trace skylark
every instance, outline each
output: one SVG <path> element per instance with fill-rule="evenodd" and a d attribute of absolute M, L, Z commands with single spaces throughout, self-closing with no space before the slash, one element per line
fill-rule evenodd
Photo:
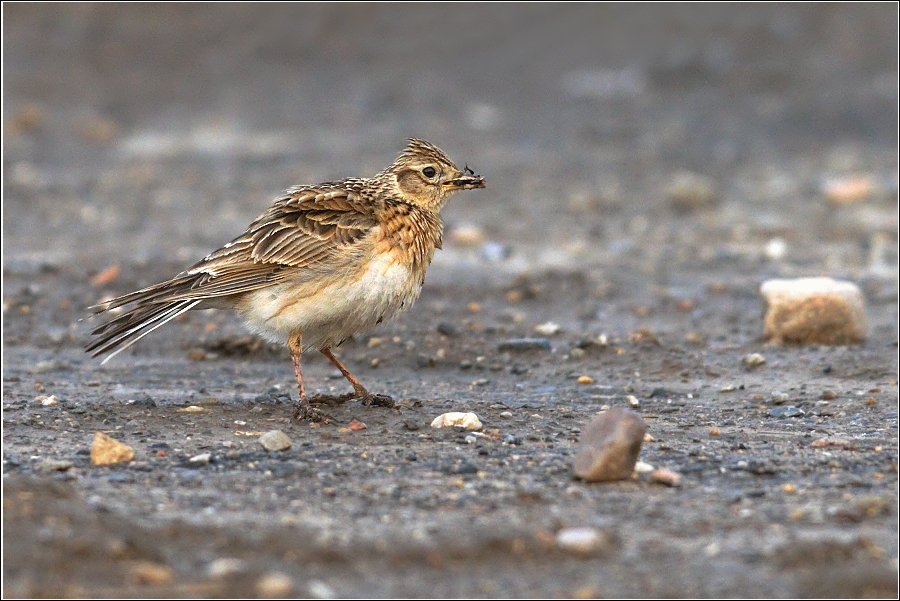
<path fill-rule="evenodd" d="M 466 166 L 461 172 L 440 148 L 413 137 L 395 162 L 372 178 L 354 178 L 289 189 L 247 227 L 247 231 L 170 280 L 90 307 L 93 315 L 125 306 L 124 311 L 90 332 L 96 338 L 85 348 L 95 356 L 112 351 L 105 362 L 149 333 L 192 309 L 222 308 L 236 310 L 252 331 L 270 341 L 288 344 L 300 392 L 295 418 L 319 418 L 323 415 L 310 407 L 301 373 L 301 352 L 313 349 L 323 352 L 351 383 L 356 396 L 368 404 L 376 399 L 330 351 L 349 337 L 363 333 L 411 306 L 419 296 L 427 268 L 442 241 L 442 222 L 439 212 L 449 197 L 457 191 L 485 187 L 485 180 Z"/>

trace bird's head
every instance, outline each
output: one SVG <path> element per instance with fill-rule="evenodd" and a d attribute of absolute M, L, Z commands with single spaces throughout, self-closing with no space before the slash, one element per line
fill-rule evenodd
<path fill-rule="evenodd" d="M 390 188 L 390 192 L 400 200 L 437 212 L 452 194 L 461 190 L 485 187 L 485 179 L 467 167 L 461 171 L 445 153 L 435 146 L 422 140 L 410 138 L 408 145 L 393 164 L 377 176 L 383 178 Z"/>

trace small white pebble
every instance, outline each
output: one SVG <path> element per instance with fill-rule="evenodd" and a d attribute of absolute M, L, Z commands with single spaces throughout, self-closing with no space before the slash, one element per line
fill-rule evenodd
<path fill-rule="evenodd" d="M 311 598 L 322 599 L 332 599 L 337 597 L 336 593 L 332 587 L 325 583 L 319 580 L 311 580 L 307 586 Z"/>
<path fill-rule="evenodd" d="M 256 581 L 256 591 L 260 598 L 282 598 L 288 596 L 291 592 L 293 588 L 293 581 L 290 576 L 281 572 L 276 572 L 272 571 L 262 576 Z"/>
<path fill-rule="evenodd" d="M 655 468 L 654 466 L 646 462 L 642 461 L 638 461 L 635 465 L 634 470 L 637 473 L 648 473 L 652 472 Z"/>
<path fill-rule="evenodd" d="M 499 416 L 505 418 L 511 418 L 513 414 L 509 411 L 504 411 L 500 413 Z"/>
<path fill-rule="evenodd" d="M 222 578 L 235 573 L 243 571 L 246 567 L 246 562 L 240 559 L 234 558 L 218 558 L 209 563 L 206 569 L 206 573 L 209 578 L 216 579 Z"/>
<path fill-rule="evenodd" d="M 769 260 L 779 260 L 785 256 L 787 249 L 787 244 L 782 238 L 774 238 L 767 242 L 763 249 L 763 253 Z"/>
<path fill-rule="evenodd" d="M 450 237 L 453 242 L 461 246 L 473 247 L 483 244 L 486 238 L 484 231 L 480 227 L 469 224 L 462 224 L 453 230 Z"/>
<path fill-rule="evenodd" d="M 766 363 L 765 357 L 758 353 L 752 353 L 744 356 L 742 359 L 743 364 L 749 367 L 756 367 L 762 365 Z"/>
<path fill-rule="evenodd" d="M 774 391 L 770 394 L 775 404 L 781 404 L 787 402 L 790 398 L 788 394 L 780 391 Z"/>
<path fill-rule="evenodd" d="M 589 527 L 562 528 L 557 534 L 556 539 L 557 545 L 561 550 L 580 555 L 589 555 L 597 551 L 605 544 L 605 540 L 595 528 Z"/>
<path fill-rule="evenodd" d="M 212 457 L 210 453 L 204 453 L 191 457 L 188 462 L 195 463 L 209 463 Z"/>
<path fill-rule="evenodd" d="M 557 334 L 560 330 L 560 326 L 553 322 L 548 322 L 539 325 L 534 328 L 536 332 L 546 336 L 551 336 Z"/>
<path fill-rule="evenodd" d="M 460 412 L 449 412 L 436 417 L 431 423 L 431 427 L 436 428 L 461 426 L 469 430 L 482 430 L 483 424 L 475 413 L 470 412 L 466 413 Z"/>
<path fill-rule="evenodd" d="M 628 395 L 625 400 L 626 400 L 627 405 L 632 408 L 638 408 L 640 405 L 640 401 L 636 397 L 632 395 Z"/>

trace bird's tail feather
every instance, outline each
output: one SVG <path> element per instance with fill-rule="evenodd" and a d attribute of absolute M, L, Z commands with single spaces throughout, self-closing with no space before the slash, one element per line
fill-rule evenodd
<path fill-rule="evenodd" d="M 190 290 L 197 277 L 176 277 L 175 279 L 164 282 L 102 302 L 86 309 L 94 315 L 132 303 L 136 302 L 142 305 L 150 303 L 159 304 L 171 300 L 172 296 L 178 293 Z"/>
<path fill-rule="evenodd" d="M 101 363 L 105 363 L 113 357 L 156 329 L 197 306 L 204 299 L 189 299 L 184 300 L 137 305 L 123 314 L 99 326 L 92 331 L 91 336 L 101 336 L 86 346 L 86 352 L 92 352 L 94 357 L 113 350 Z M 120 306 L 128 303 L 120 303 L 114 306 Z"/>

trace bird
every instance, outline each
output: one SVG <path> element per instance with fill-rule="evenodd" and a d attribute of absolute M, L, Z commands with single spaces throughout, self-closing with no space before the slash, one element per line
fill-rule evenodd
<path fill-rule="evenodd" d="M 427 268 L 437 250 L 442 248 L 443 221 L 439 213 L 448 199 L 459 191 L 486 187 L 485 179 L 466 166 L 461 170 L 441 149 L 421 139 L 409 138 L 407 146 L 393 163 L 371 178 L 351 178 L 289 188 L 246 228 L 245 232 L 167 281 L 88 307 L 92 316 L 119 309 L 119 313 L 89 332 L 93 338 L 84 348 L 95 357 L 108 353 L 103 363 L 147 335 L 188 311 L 213 308 L 234 310 L 252 332 L 271 342 L 288 345 L 299 390 L 293 418 L 319 421 L 331 417 L 310 406 L 301 371 L 301 353 L 317 349 L 335 365 L 355 390 L 348 398 L 359 398 L 367 405 L 389 397 L 371 394 L 331 351 L 349 337 L 367 332 L 410 307 L 421 293 Z"/>

